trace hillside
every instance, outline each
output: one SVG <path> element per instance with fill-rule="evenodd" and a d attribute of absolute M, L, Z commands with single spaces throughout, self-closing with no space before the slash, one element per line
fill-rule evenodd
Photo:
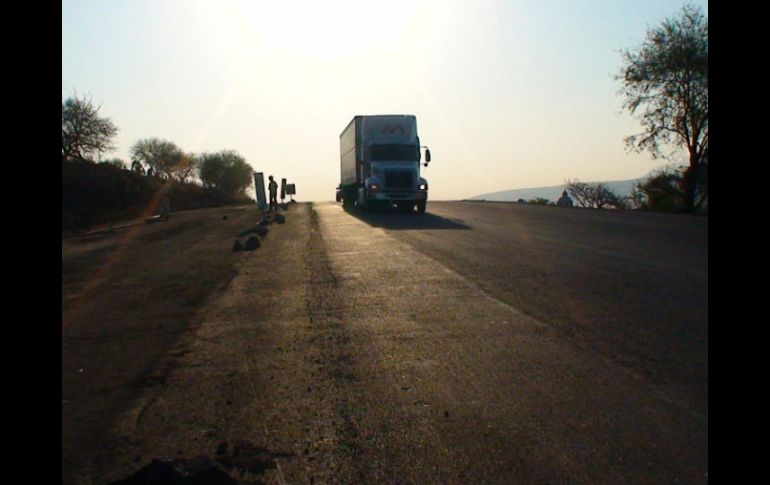
<path fill-rule="evenodd" d="M 185 210 L 242 203 L 247 201 L 243 198 L 234 198 L 219 190 L 188 183 L 165 183 L 159 179 L 142 175 L 104 163 L 98 164 L 83 162 L 62 162 L 62 231 L 78 230 L 93 225 L 151 215 L 155 213 L 162 196 L 169 196 L 172 211 Z"/>
<path fill-rule="evenodd" d="M 507 201 L 518 201 L 520 198 L 526 201 L 537 198 L 544 198 L 554 202 L 558 200 L 566 186 L 564 184 L 552 186 L 515 189 L 483 194 L 471 197 L 465 200 Z M 605 181 L 604 183 L 619 196 L 625 196 L 630 195 L 634 184 L 642 179 L 630 179 L 632 180 L 610 181 Z"/>

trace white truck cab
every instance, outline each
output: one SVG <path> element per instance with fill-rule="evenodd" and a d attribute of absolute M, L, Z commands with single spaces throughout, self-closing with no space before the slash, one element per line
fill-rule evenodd
<path fill-rule="evenodd" d="M 394 205 L 404 212 L 416 211 L 420 214 L 424 213 L 427 203 L 428 181 L 420 175 L 421 155 L 421 146 L 417 132 L 415 115 L 371 115 L 373 116 L 355 116 L 340 136 L 341 160 L 341 180 L 336 197 L 346 208 L 354 204 L 367 210 Z M 430 162 L 430 151 L 426 148 L 424 167 Z"/>

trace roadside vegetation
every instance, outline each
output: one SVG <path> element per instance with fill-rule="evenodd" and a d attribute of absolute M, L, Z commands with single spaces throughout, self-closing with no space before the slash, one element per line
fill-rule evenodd
<path fill-rule="evenodd" d="M 565 181 L 566 189 L 577 207 L 602 209 L 603 208 L 626 209 L 634 208 L 629 197 L 617 195 L 607 184 L 602 182 L 590 183 L 585 183 L 576 179 Z"/>
<path fill-rule="evenodd" d="M 708 215 L 707 190 L 707 168 L 698 171 L 696 185 L 694 210 L 689 209 L 686 182 L 688 167 L 665 167 L 654 172 L 640 182 L 636 184 L 631 195 L 632 204 L 639 209 L 660 212 L 693 212 L 704 215 Z"/>
<path fill-rule="evenodd" d="M 79 231 L 97 224 L 153 215 L 162 197 L 169 197 L 173 210 L 184 210 L 250 202 L 246 191 L 252 184 L 252 168 L 236 151 L 225 150 L 212 154 L 197 154 L 184 151 L 171 141 L 155 138 L 138 140 L 130 149 L 132 159 L 130 163 L 119 158 L 101 159 L 102 154 L 115 150 L 114 140 L 119 128 L 108 118 L 99 115 L 100 107 L 94 106 L 90 99 L 76 95 L 62 102 L 62 231 Z"/>
<path fill-rule="evenodd" d="M 708 19 L 699 8 L 685 4 L 678 16 L 664 20 L 662 25 L 648 30 L 645 41 L 636 49 L 622 51 L 623 65 L 616 79 L 622 83 L 620 93 L 624 99 L 623 108 L 639 119 L 644 132 L 626 137 L 625 142 L 628 149 L 638 152 L 647 151 L 654 157 L 676 161 L 685 152 L 687 161 L 683 169 L 669 170 L 654 173 L 636 187 L 634 198 L 636 203 L 642 209 L 691 213 L 707 213 L 708 197 Z"/>
<path fill-rule="evenodd" d="M 533 205 L 554 205 L 554 203 L 549 200 L 549 199 L 541 197 L 537 197 L 539 198 L 530 199 L 527 203 Z"/>
<path fill-rule="evenodd" d="M 660 26 L 649 29 L 642 44 L 635 49 L 621 51 L 623 66 L 615 78 L 621 82 L 620 94 L 623 98 L 623 108 L 639 120 L 644 131 L 624 138 L 627 150 L 638 152 L 648 151 L 655 159 L 663 159 L 674 162 L 668 166 L 654 171 L 635 185 L 630 195 L 620 196 L 603 183 L 587 183 L 576 180 L 565 180 L 566 189 L 577 207 L 627 209 L 708 215 L 708 19 L 697 6 L 685 5 L 677 16 L 664 20 Z M 686 163 L 678 162 L 685 156 Z"/>

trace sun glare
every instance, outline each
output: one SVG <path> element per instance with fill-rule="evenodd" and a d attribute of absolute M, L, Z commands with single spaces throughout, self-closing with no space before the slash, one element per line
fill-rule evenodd
<path fill-rule="evenodd" d="M 392 0 L 386 3 L 361 0 L 286 0 L 282 1 L 234 1 L 228 5 L 230 24 L 225 27 L 239 31 L 241 36 L 253 39 L 260 50 L 309 60 L 334 61 L 376 55 L 379 50 L 391 48 L 417 11 L 418 3 L 401 0 Z"/>

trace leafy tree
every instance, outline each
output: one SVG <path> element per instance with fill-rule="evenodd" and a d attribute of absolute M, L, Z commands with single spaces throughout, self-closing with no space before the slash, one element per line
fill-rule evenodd
<path fill-rule="evenodd" d="M 144 165 L 147 165 L 157 175 L 166 178 L 181 180 L 180 176 L 189 174 L 188 163 L 186 159 L 186 154 L 176 145 L 172 142 L 156 138 L 151 138 L 137 141 L 132 147 L 131 152 L 132 158 Z"/>
<path fill-rule="evenodd" d="M 101 107 L 94 107 L 90 99 L 75 97 L 66 99 L 62 104 L 62 161 L 80 160 L 93 162 L 94 155 L 114 150 L 113 138 L 119 130 L 109 118 L 100 117 L 98 113 Z"/>
<path fill-rule="evenodd" d="M 186 181 L 193 176 L 200 162 L 199 157 L 193 153 L 184 153 L 180 159 L 177 168 L 177 179 L 180 181 Z"/>
<path fill-rule="evenodd" d="M 661 212 L 680 212 L 685 206 L 685 195 L 682 189 L 682 179 L 686 168 L 673 168 L 669 167 L 656 171 L 635 185 L 632 193 L 632 197 L 639 209 Z"/>
<path fill-rule="evenodd" d="M 707 171 L 708 135 L 708 21 L 700 9 L 690 5 L 685 5 L 678 17 L 667 19 L 658 27 L 649 30 L 643 43 L 637 50 L 621 52 L 624 64 L 616 78 L 622 82 L 621 94 L 625 97 L 623 108 L 629 110 L 632 115 L 639 113 L 638 117 L 644 129 L 643 133 L 627 137 L 625 141 L 628 148 L 637 151 L 648 151 L 656 158 L 663 157 L 662 146 L 685 147 L 689 156 L 689 164 L 682 177 L 682 188 L 684 199 L 684 211 L 694 212 L 706 197 L 696 200 L 698 192 L 706 190 L 707 186 L 698 186 L 705 176 L 702 172 Z"/>
<path fill-rule="evenodd" d="M 246 189 L 251 185 L 253 170 L 251 166 L 246 163 L 245 159 L 236 152 L 231 150 L 224 150 L 216 153 L 205 153 L 199 157 L 199 175 L 202 182 L 209 187 L 215 187 L 231 195 L 242 195 Z"/>

